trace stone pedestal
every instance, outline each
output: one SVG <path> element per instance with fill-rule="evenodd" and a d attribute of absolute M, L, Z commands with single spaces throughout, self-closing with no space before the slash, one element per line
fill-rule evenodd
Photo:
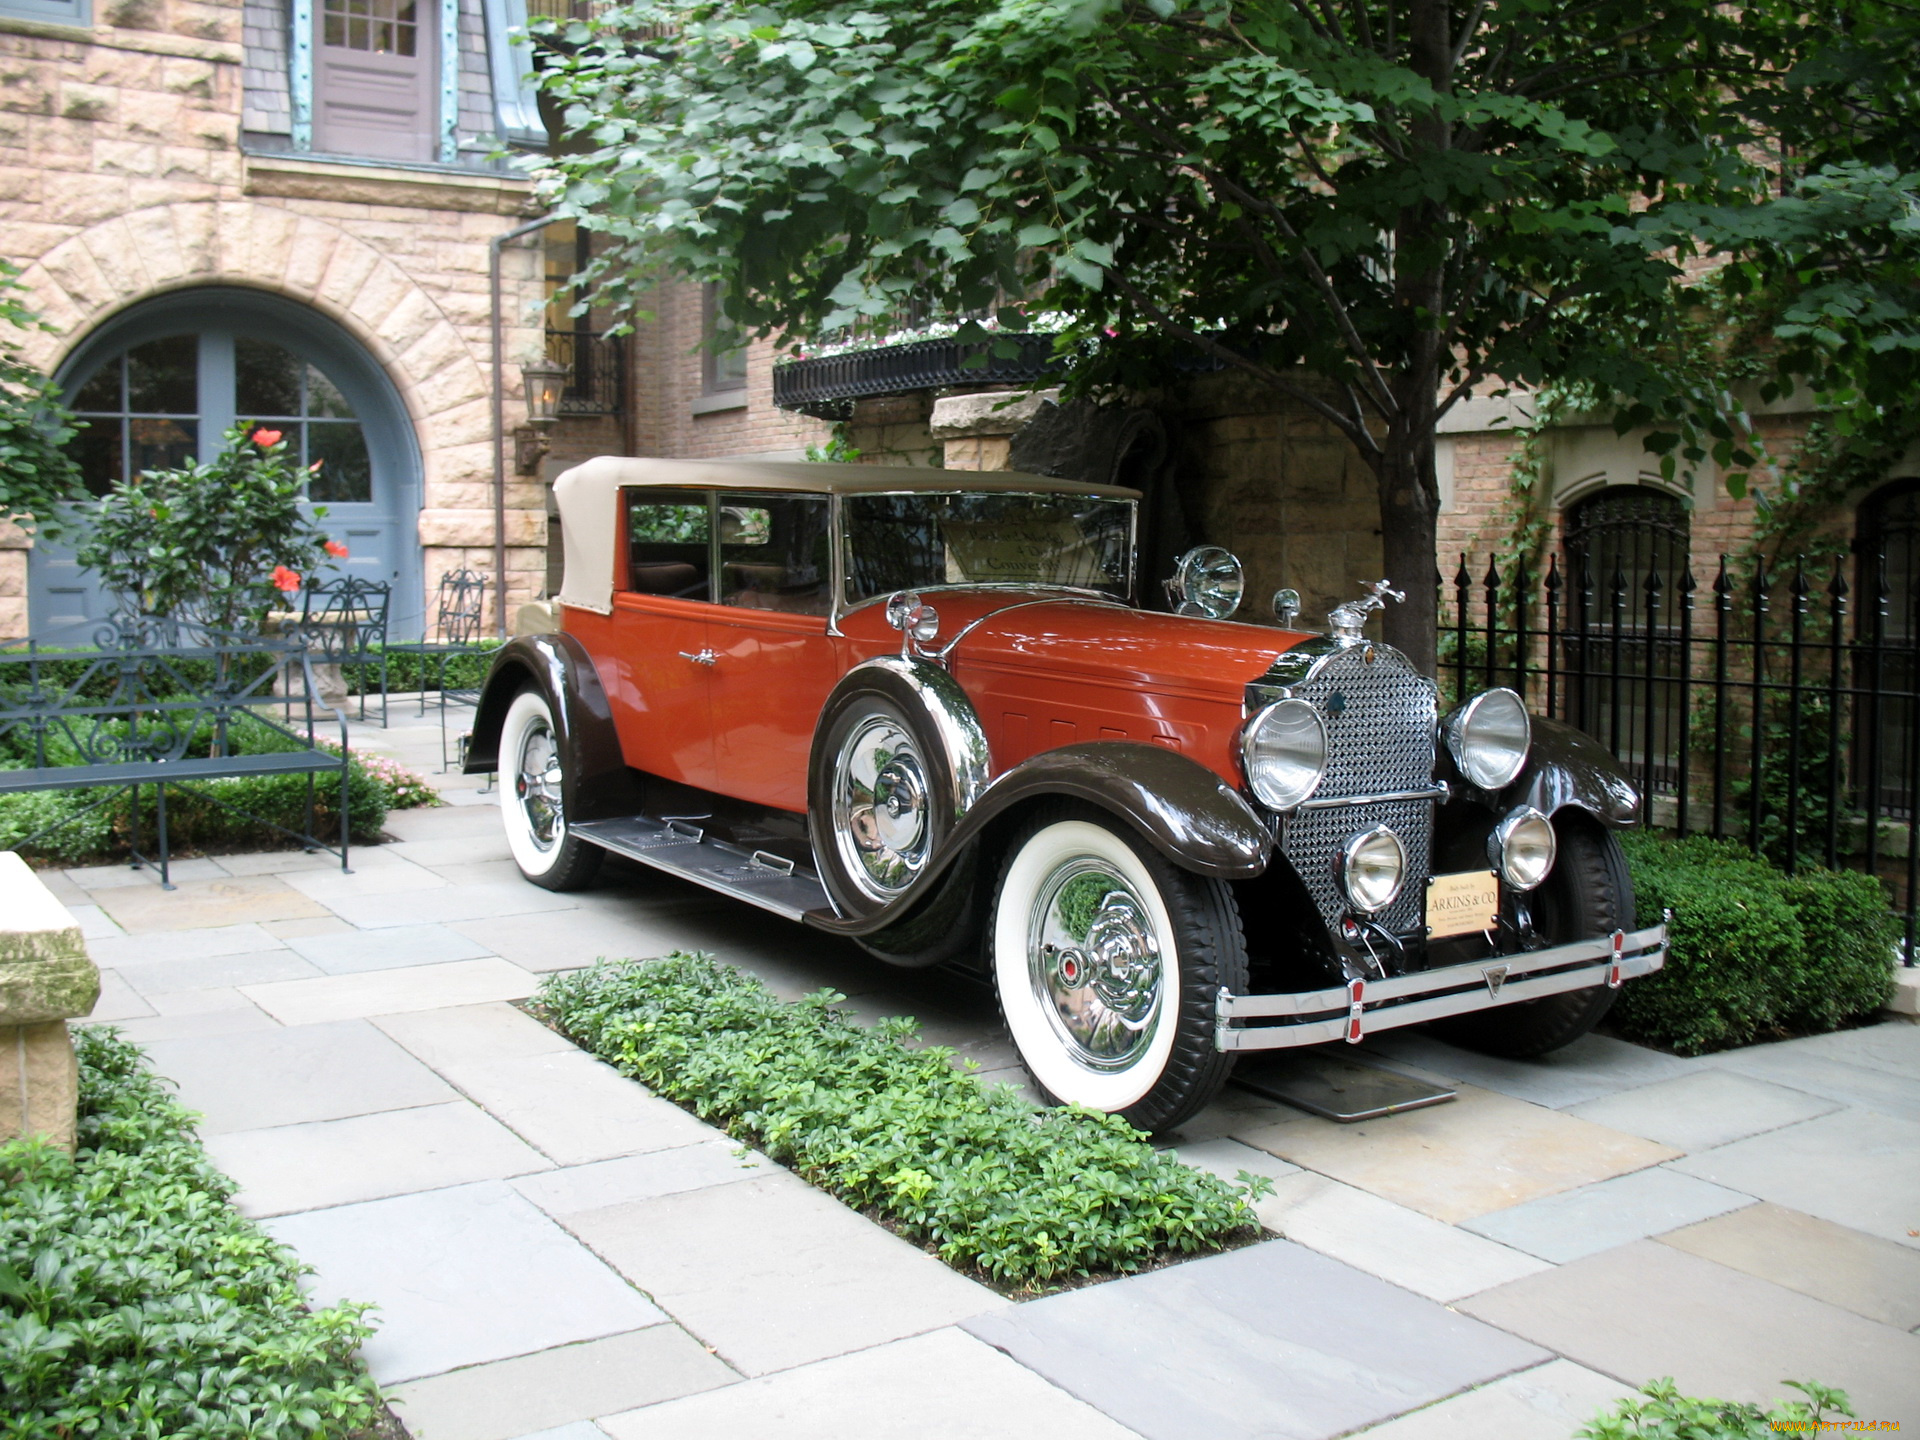
<path fill-rule="evenodd" d="M 74 1146 L 78 1072 L 65 1020 L 89 1015 L 99 995 L 99 972 L 88 956 L 78 925 L 16 852 L 0 852 L 0 1139 L 38 1134 L 69 1150 Z"/>

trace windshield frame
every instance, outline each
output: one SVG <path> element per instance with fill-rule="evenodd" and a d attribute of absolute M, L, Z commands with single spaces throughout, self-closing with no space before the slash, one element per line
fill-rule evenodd
<path fill-rule="evenodd" d="M 848 600 L 847 547 L 850 538 L 845 507 L 848 500 L 881 496 L 915 497 L 974 494 L 993 499 L 1030 498 L 1098 499 L 1101 503 L 1125 505 L 1127 509 L 1126 582 L 1124 592 L 1055 582 L 948 582 L 918 587 L 915 593 L 929 594 L 943 592 L 1026 594 L 1042 592 L 1077 598 L 1090 598 L 1131 608 L 1137 603 L 1140 500 L 1118 496 L 1085 496 L 1076 491 L 1060 490 L 985 491 L 958 484 L 936 488 L 863 492 L 856 496 L 837 492 L 833 497 L 832 523 L 834 579 L 833 629 L 837 632 L 840 619 L 886 600 L 900 591 L 885 592 L 857 601 Z"/>

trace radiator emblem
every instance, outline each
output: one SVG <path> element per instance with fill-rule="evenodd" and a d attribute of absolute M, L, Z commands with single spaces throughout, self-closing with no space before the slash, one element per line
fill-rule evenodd
<path fill-rule="evenodd" d="M 1505 980 L 1509 973 L 1510 967 L 1503 964 L 1484 968 L 1482 973 L 1490 998 L 1497 1000 Z"/>

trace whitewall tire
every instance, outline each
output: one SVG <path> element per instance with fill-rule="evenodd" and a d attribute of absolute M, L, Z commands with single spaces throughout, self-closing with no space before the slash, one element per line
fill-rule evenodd
<path fill-rule="evenodd" d="M 499 751 L 499 788 L 503 824 L 510 851 L 523 876 L 534 883 L 553 890 L 578 890 L 591 882 L 605 852 L 573 834 L 567 825 L 563 744 L 545 695 L 529 688 L 515 697 L 503 720 Z"/>

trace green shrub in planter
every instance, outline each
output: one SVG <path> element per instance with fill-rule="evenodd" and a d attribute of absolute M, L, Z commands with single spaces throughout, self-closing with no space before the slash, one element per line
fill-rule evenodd
<path fill-rule="evenodd" d="M 290 1253 L 230 1205 L 234 1185 L 211 1165 L 193 1132 L 193 1118 L 146 1067 L 139 1051 L 107 1030 L 83 1027 L 74 1034 L 81 1068 L 78 1147 L 72 1157 L 38 1140 L 0 1145 L 0 1436 L 101 1439 L 333 1440 L 367 1433 L 380 1417 L 377 1391 L 353 1357 L 370 1332 L 359 1305 L 310 1311 L 297 1284 L 304 1269 Z"/>
<path fill-rule="evenodd" d="M 1689 1054 L 1724 1049 L 1782 1033 L 1827 1031 L 1884 1006 L 1892 986 L 1894 933 L 1891 912 L 1877 882 L 1868 876 L 1810 868 L 1790 878 L 1734 842 L 1628 833 L 1621 837 L 1634 883 L 1640 925 L 1655 924 L 1664 908 L 1674 911 L 1671 948 L 1664 970 L 1626 986 L 1608 1019 L 1623 1034 Z"/>

